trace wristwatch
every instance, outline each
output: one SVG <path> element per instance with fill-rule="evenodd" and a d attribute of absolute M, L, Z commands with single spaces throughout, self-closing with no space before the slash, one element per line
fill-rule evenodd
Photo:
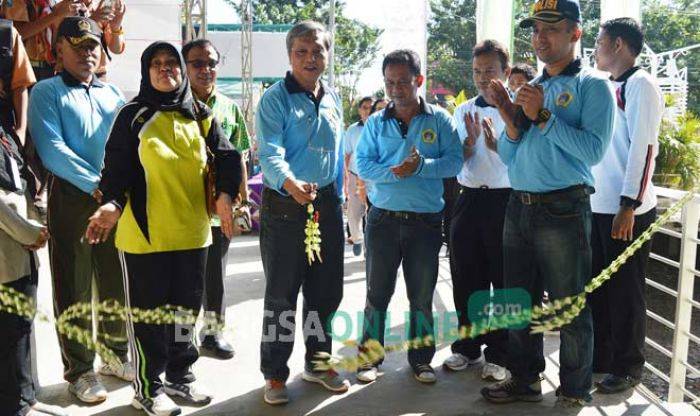
<path fill-rule="evenodd" d="M 548 109 L 544 108 L 541 108 L 538 113 L 537 118 L 535 121 L 536 124 L 544 123 L 548 121 L 551 118 L 552 114 Z"/>

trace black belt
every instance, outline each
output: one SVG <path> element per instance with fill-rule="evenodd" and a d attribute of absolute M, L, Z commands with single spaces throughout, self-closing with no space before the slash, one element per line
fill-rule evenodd
<path fill-rule="evenodd" d="M 477 188 L 460 185 L 460 189 L 464 192 L 478 192 L 482 191 L 495 192 L 501 191 L 502 192 L 509 192 L 513 189 L 509 188 L 491 188 L 486 185 L 481 185 L 481 186 Z"/>
<path fill-rule="evenodd" d="M 406 220 L 416 220 L 426 218 L 428 218 L 438 213 L 422 213 L 407 211 L 395 211 L 382 209 L 375 206 L 373 206 L 373 209 L 376 209 L 381 212 L 385 213 L 390 216 L 396 218 Z"/>
<path fill-rule="evenodd" d="M 517 198 L 523 205 L 545 204 L 563 200 L 564 199 L 575 199 L 584 197 L 594 193 L 594 189 L 587 185 L 578 185 L 559 190 L 543 193 L 533 193 L 518 191 L 513 191 L 512 193 L 513 197 Z"/>
<path fill-rule="evenodd" d="M 274 216 L 280 216 L 292 220 L 305 221 L 308 216 L 307 206 L 300 204 L 290 196 L 286 196 L 268 187 L 264 187 L 262 199 L 263 212 L 267 211 Z M 334 202 L 339 204 L 340 199 L 337 193 L 335 182 L 317 190 L 317 197 L 314 201 L 314 206 L 318 208 Z"/>
<path fill-rule="evenodd" d="M 331 196 L 338 197 L 337 189 L 335 182 L 332 183 L 316 190 L 317 198 L 323 197 L 327 197 Z M 283 195 L 276 191 L 268 187 L 264 187 L 263 192 L 274 199 L 294 200 L 291 195 Z"/>

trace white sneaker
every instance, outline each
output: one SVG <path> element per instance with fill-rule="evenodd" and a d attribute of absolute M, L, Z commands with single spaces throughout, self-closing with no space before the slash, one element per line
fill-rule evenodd
<path fill-rule="evenodd" d="M 164 390 L 167 395 L 176 396 L 196 405 L 205 405 L 210 403 L 214 396 L 205 388 L 195 382 L 191 383 L 170 383 L 166 381 L 164 384 Z"/>
<path fill-rule="evenodd" d="M 97 403 L 106 400 L 107 396 L 107 392 L 104 386 L 100 382 L 94 372 L 89 372 L 82 375 L 76 380 L 70 384 L 68 390 L 84 403 Z"/>
<path fill-rule="evenodd" d="M 482 364 L 485 360 L 483 355 L 481 355 L 475 359 L 471 359 L 459 353 L 454 353 L 443 362 L 443 366 L 447 369 L 453 371 L 460 371 L 465 369 L 470 366 L 474 366 Z"/>
<path fill-rule="evenodd" d="M 368 366 L 366 367 L 362 367 L 358 369 L 356 376 L 357 380 L 364 383 L 370 383 L 376 381 L 378 377 L 378 368 L 375 366 Z"/>
<path fill-rule="evenodd" d="M 181 409 L 165 394 L 159 394 L 154 399 L 150 399 L 135 397 L 132 401 L 132 407 L 140 410 L 144 410 L 149 416 L 175 416 L 181 414 Z"/>
<path fill-rule="evenodd" d="M 505 368 L 495 364 L 487 362 L 483 367 L 481 377 L 484 380 L 499 382 L 504 380 L 510 376 L 509 371 Z"/>
<path fill-rule="evenodd" d="M 123 363 L 110 364 L 104 363 L 99 369 L 99 374 L 107 376 L 114 376 L 119 378 L 125 381 L 132 382 L 135 378 L 136 372 L 134 366 L 132 362 L 121 362 Z"/>

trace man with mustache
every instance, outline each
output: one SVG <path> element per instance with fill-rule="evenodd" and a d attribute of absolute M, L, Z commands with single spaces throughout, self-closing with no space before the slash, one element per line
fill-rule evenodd
<path fill-rule="evenodd" d="M 249 137 L 243 114 L 235 102 L 216 90 L 217 71 L 220 60 L 220 53 L 208 39 L 196 39 L 183 46 L 182 54 L 186 63 L 187 73 L 195 97 L 209 106 L 232 145 L 243 155 L 247 153 L 249 147 Z M 230 241 L 222 232 L 219 218 L 215 215 L 211 221 L 213 241 L 208 252 L 203 301 L 204 310 L 206 314 L 215 316 L 221 324 L 225 324 L 224 281 Z M 223 360 L 232 358 L 234 354 L 233 348 L 220 331 L 207 332 L 203 331 L 201 346 Z M 242 179 L 237 200 L 238 210 L 250 220 L 246 167 L 245 156 L 241 157 Z"/>
<path fill-rule="evenodd" d="M 530 16 L 520 22 L 520 27 L 532 27 L 531 42 L 537 56 L 545 65 L 542 75 L 519 89 L 513 104 L 503 82 L 495 80 L 490 83 L 494 101 L 505 124 L 505 130 L 498 141 L 497 150 L 508 171 L 513 191 L 507 207 L 503 235 L 504 259 L 504 288 L 527 289 L 532 300 L 538 304 L 545 289 L 553 301 L 582 293 L 591 276 L 591 206 L 589 197 L 594 182 L 591 167 L 601 160 L 611 140 L 614 118 L 614 101 L 611 86 L 605 78 L 593 71 L 582 68 L 581 61 L 575 58 L 576 43 L 582 36 L 580 7 L 578 0 L 538 0 Z M 542 401 L 540 374 L 545 368 L 542 334 L 532 335 L 529 327 L 510 329 L 507 366 L 512 375 L 510 379 L 483 389 L 482 394 L 488 401 L 498 403 Z M 566 408 L 584 406 L 589 400 L 592 374 L 593 332 L 590 308 L 585 308 L 573 321 L 561 328 L 559 407 Z"/>
<path fill-rule="evenodd" d="M 343 114 L 340 96 L 320 79 L 327 66 L 331 35 L 321 23 L 306 20 L 295 25 L 287 34 L 286 45 L 291 68 L 284 79 L 270 87 L 261 98 L 256 116 L 257 138 L 259 142 L 259 155 L 265 186 L 261 211 L 260 247 L 266 283 L 264 302 L 263 333 L 261 345 L 261 370 L 266 381 L 264 399 L 267 404 L 276 405 L 287 403 L 289 399 L 286 383 L 290 373 L 287 363 L 293 348 L 297 298 L 301 289 L 304 299 L 303 316 L 304 338 L 306 346 L 304 380 L 318 384 L 335 393 L 345 393 L 350 383 L 333 370 L 315 371 L 319 353 L 331 353 L 332 345 L 329 321 L 339 306 L 343 293 L 343 264 L 344 242 L 342 214 L 343 178 Z M 305 253 L 305 226 L 308 216 L 308 204 L 313 204 L 322 240 L 320 246 L 322 261 L 308 262 Z"/>
<path fill-rule="evenodd" d="M 48 228 L 51 236 L 49 252 L 53 282 L 54 305 L 56 317 L 74 303 L 92 303 L 93 279 L 100 301 L 112 300 L 124 303 L 121 268 L 112 235 L 107 243 L 92 246 L 82 239 L 86 222 L 101 203 L 101 194 L 98 188 L 108 133 L 119 108 L 125 101 L 117 87 L 98 81 L 95 71 L 100 61 L 102 32 L 93 20 L 78 16 L 64 19 L 57 30 L 56 52 L 63 69 L 62 73 L 36 84 L 30 96 L 29 113 L 29 128 L 40 156 L 51 174 L 48 207 Z M 77 342 L 59 336 L 64 366 L 64 378 L 70 383 L 69 391 L 83 402 L 92 403 L 104 401 L 108 394 L 94 372 L 94 352 Z M 129 381 L 134 379 L 134 368 L 126 361 L 127 353 L 124 324 L 120 322 L 99 322 L 99 332 L 109 336 L 107 342 L 124 364 L 112 366 L 103 364 L 99 372 Z M 82 322 L 83 328 L 91 330 L 92 322 Z M 125 341 L 112 341 L 114 337 Z"/>

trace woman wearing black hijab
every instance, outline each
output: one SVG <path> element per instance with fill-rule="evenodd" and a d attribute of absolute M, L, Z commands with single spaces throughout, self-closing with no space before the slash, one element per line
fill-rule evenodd
<path fill-rule="evenodd" d="M 222 231 L 230 238 L 233 229 L 231 203 L 237 192 L 241 178 L 240 155 L 230 144 L 206 106 L 194 100 L 185 73 L 185 65 L 177 49 L 167 42 L 155 42 L 146 49 L 141 58 L 141 84 L 139 94 L 121 109 L 116 119 L 106 146 L 105 163 L 99 188 L 102 193 L 102 205 L 91 218 L 85 237 L 92 243 L 103 242 L 118 221 L 115 241 L 122 263 L 127 307 L 151 309 L 168 304 L 198 312 L 201 304 L 207 249 L 211 242 L 205 183 L 207 164 L 207 149 L 213 153 L 216 176 L 216 212 L 222 220 Z M 195 378 L 190 369 L 199 356 L 190 330 L 175 329 L 175 325 L 155 325 L 132 323 L 129 315 L 127 325 L 131 349 L 137 372 L 134 386 L 136 393 L 132 405 L 151 415 L 178 415 L 180 410 L 167 395 L 176 396 L 196 404 L 208 404 L 212 396 L 194 383 Z M 160 382 L 160 374 L 165 370 L 165 383 Z"/>

